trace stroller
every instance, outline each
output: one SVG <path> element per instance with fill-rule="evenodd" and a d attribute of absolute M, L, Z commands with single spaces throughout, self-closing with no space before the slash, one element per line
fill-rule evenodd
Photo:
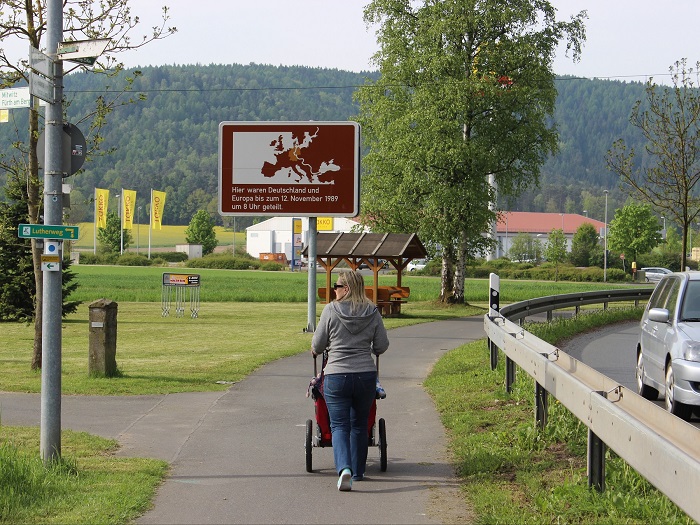
<path fill-rule="evenodd" d="M 311 418 L 306 421 L 306 437 L 305 444 L 306 472 L 313 472 L 312 463 L 312 451 L 314 447 L 332 447 L 332 438 L 329 413 L 322 392 L 322 384 L 318 374 L 316 357 L 314 357 L 314 378 L 309 386 L 309 393 L 314 402 L 316 426 Z M 368 447 L 379 447 L 380 469 L 384 473 L 387 469 L 387 447 L 385 422 L 383 418 L 376 420 L 377 402 L 374 398 L 369 414 L 367 428 L 369 441 Z M 327 362 L 327 353 L 324 351 L 322 370 Z M 377 372 L 379 372 L 379 357 L 377 354 L 376 359 Z"/>

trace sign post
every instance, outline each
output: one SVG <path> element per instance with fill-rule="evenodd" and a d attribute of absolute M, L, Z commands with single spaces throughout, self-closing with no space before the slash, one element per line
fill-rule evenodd
<path fill-rule="evenodd" d="M 223 216 L 251 215 L 309 217 L 308 247 L 308 322 L 305 331 L 314 332 L 316 323 L 316 249 L 317 217 L 353 217 L 359 215 L 360 149 L 360 126 L 355 122 L 221 122 L 219 126 L 219 213 Z"/>

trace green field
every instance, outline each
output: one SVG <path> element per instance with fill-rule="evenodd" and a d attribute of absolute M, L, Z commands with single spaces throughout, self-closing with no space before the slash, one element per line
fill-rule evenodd
<path fill-rule="evenodd" d="M 174 252 L 176 244 L 186 244 L 185 226 L 170 226 L 164 225 L 161 230 L 155 229 L 150 232 L 151 238 L 151 248 L 169 248 Z M 147 253 L 149 242 L 149 224 L 134 224 L 131 234 L 133 240 L 128 251 L 138 251 L 142 253 Z M 88 251 L 94 249 L 94 222 L 78 223 L 79 229 L 79 240 L 73 243 L 73 249 L 79 251 Z M 233 242 L 233 233 L 230 228 L 215 226 L 215 233 L 220 246 L 231 246 Z M 236 245 L 242 247 L 245 243 L 245 232 L 236 232 Z"/>

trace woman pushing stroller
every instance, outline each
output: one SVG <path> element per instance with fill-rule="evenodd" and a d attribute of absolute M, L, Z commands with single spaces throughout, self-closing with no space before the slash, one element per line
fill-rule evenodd
<path fill-rule="evenodd" d="M 355 271 L 344 271 L 339 273 L 334 287 L 336 299 L 324 307 L 311 344 L 312 355 L 317 356 L 327 350 L 328 360 L 324 370 L 323 393 L 330 419 L 335 467 L 339 476 L 337 486 L 339 491 L 350 491 L 353 481 L 362 481 L 365 471 L 368 448 L 367 423 L 372 403 L 377 395 L 377 370 L 372 354 L 379 355 L 387 350 L 389 341 L 381 316 L 375 305 L 366 297 L 363 276 Z"/>

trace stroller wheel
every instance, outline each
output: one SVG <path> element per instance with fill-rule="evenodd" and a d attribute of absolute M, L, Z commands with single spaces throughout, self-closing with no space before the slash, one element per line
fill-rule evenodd
<path fill-rule="evenodd" d="M 386 433 L 385 422 L 383 418 L 378 419 L 379 446 L 380 458 L 380 470 L 384 473 L 387 469 L 387 448 Z"/>
<path fill-rule="evenodd" d="M 306 423 L 306 436 L 305 447 L 306 469 L 307 472 L 312 472 L 312 449 L 313 427 L 313 423 L 310 418 Z"/>

